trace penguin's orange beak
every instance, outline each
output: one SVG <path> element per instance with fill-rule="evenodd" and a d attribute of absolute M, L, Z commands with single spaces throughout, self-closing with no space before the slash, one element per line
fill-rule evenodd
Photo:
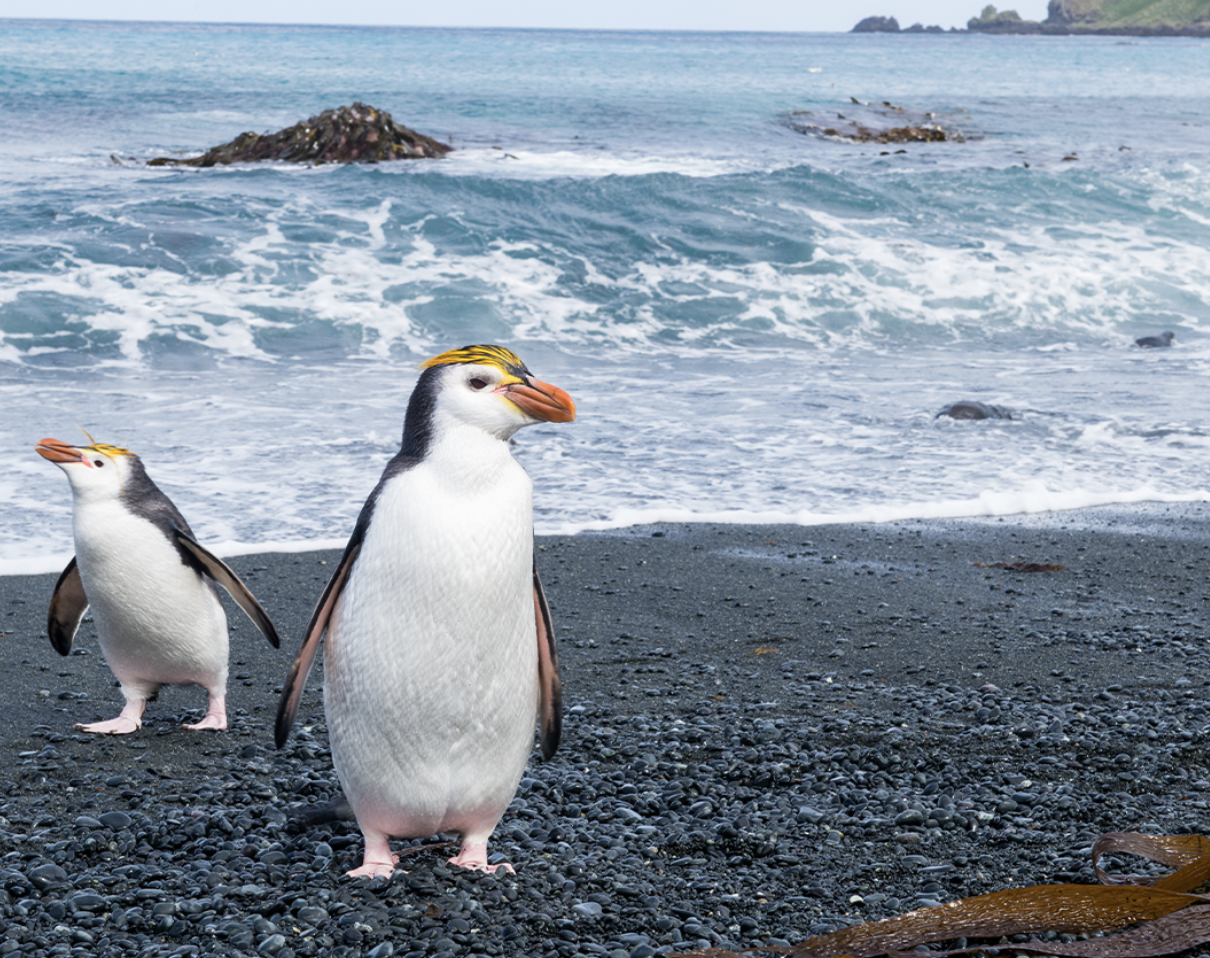
<path fill-rule="evenodd" d="M 558 387 L 529 377 L 525 382 L 508 384 L 502 390 L 510 400 L 524 412 L 534 418 L 544 421 L 561 423 L 574 421 L 576 413 L 574 402 L 568 393 Z"/>
<path fill-rule="evenodd" d="M 51 438 L 47 438 L 38 442 L 35 448 L 42 457 L 54 463 L 81 462 L 84 457 L 79 447 Z"/>

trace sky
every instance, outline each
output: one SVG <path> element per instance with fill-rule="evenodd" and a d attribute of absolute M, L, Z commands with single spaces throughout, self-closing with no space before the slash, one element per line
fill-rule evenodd
<path fill-rule="evenodd" d="M 894 16 L 904 28 L 918 21 L 926 25 L 961 26 L 979 13 L 987 0 L 858 0 L 853 5 L 827 0 L 618 0 L 597 4 L 578 4 L 560 0 L 444 0 L 440 3 L 409 3 L 396 0 L 175 0 L 167 4 L 160 0 L 38 0 L 37 17 L 55 19 L 134 20 L 206 22 L 603 29 L 740 30 L 792 32 L 846 32 L 866 15 Z M 1015 9 L 1024 19 L 1045 20 L 1047 0 L 1004 1 L 999 9 Z M 30 17 L 28 0 L 0 0 L 0 17 Z"/>

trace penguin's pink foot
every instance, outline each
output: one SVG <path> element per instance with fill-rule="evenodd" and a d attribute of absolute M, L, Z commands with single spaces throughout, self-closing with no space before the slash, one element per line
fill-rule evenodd
<path fill-rule="evenodd" d="M 458 856 L 448 859 L 448 863 L 454 865 L 472 870 L 493 874 L 500 870 L 515 874 L 515 870 L 508 862 L 503 862 L 493 865 L 488 864 L 486 843 L 481 844 L 469 845 L 464 844 Z"/>
<path fill-rule="evenodd" d="M 367 877 L 371 878 L 380 877 L 389 877 L 395 873 L 397 868 L 396 863 L 366 862 L 358 868 L 346 872 L 346 877 L 355 878 Z"/>
<path fill-rule="evenodd" d="M 89 724 L 75 724 L 74 729 L 96 734 L 131 734 L 141 728 L 141 717 L 145 705 L 143 701 L 129 701 L 117 718 L 107 721 Z"/>
<path fill-rule="evenodd" d="M 366 843 L 363 864 L 358 868 L 346 872 L 346 877 L 354 878 L 367 877 L 371 878 L 380 877 L 390 877 L 397 869 L 398 856 L 391 852 L 388 839 L 384 836 L 372 835 L 367 835 L 365 839 Z"/>
<path fill-rule="evenodd" d="M 227 719 L 225 705 L 225 695 L 211 691 L 209 693 L 207 713 L 199 723 L 191 725 L 184 725 L 183 728 L 191 730 L 227 730 Z"/>
<path fill-rule="evenodd" d="M 141 727 L 141 722 L 124 716 L 120 716 L 111 720 L 89 724 L 75 724 L 74 728 L 81 731 L 98 734 L 109 734 L 116 735 L 133 733 Z"/>
<path fill-rule="evenodd" d="M 183 725 L 182 727 L 189 730 L 205 730 L 209 729 L 218 730 L 224 730 L 228 728 L 225 712 L 222 714 L 216 714 L 212 712 L 208 712 L 204 718 L 198 723 L 191 725 Z"/>

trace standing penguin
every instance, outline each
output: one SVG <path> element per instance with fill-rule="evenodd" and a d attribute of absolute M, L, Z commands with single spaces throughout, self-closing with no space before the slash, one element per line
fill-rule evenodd
<path fill-rule="evenodd" d="M 228 653 L 227 619 L 212 582 L 223 585 L 275 648 L 280 642 L 266 612 L 230 568 L 196 541 L 184 517 L 148 476 L 139 457 L 125 449 L 101 443 L 79 446 L 47 438 L 37 444 L 36 452 L 65 471 L 73 493 L 73 528 L 76 553 L 57 581 L 50 605 L 47 631 L 54 649 L 66 657 L 85 611 L 91 606 L 104 658 L 120 684 L 126 703 L 117 719 L 75 727 L 93 733 L 124 734 L 138 730 L 147 700 L 153 700 L 161 685 L 197 683 L 207 690 L 209 699 L 206 717 L 189 729 L 226 729 L 225 699 Z"/>
<path fill-rule="evenodd" d="M 319 600 L 284 688 L 276 723 L 277 747 L 285 743 L 322 635 L 326 629 L 324 703 L 334 766 L 365 840 L 363 865 L 347 873 L 352 877 L 391 875 L 396 864 L 388 839 L 458 831 L 463 846 L 450 863 L 488 872 L 487 841 L 514 795 L 531 750 L 536 716 L 545 758 L 556 752 L 561 729 L 561 690 L 553 630 L 534 559 L 531 480 L 510 452 L 509 439 L 519 428 L 539 422 L 571 422 L 575 406 L 565 391 L 535 379 L 515 354 L 499 346 L 479 345 L 448 351 L 425 362 L 407 408 L 402 445 L 364 505 L 342 559 Z"/>

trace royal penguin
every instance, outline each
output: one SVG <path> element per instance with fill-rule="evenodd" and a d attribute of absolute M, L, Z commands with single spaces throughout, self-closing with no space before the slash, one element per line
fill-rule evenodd
<path fill-rule="evenodd" d="M 55 651 L 68 656 L 83 613 L 90 607 L 104 657 L 119 683 L 126 702 L 118 718 L 75 727 L 85 732 L 128 734 L 141 728 L 143 711 L 164 684 L 199 684 L 208 692 L 208 709 L 200 722 L 185 728 L 224 730 L 227 726 L 225 699 L 228 670 L 228 635 L 226 617 L 213 583 L 224 586 L 275 648 L 280 645 L 276 630 L 262 606 L 226 564 L 197 542 L 183 515 L 151 480 L 138 456 L 126 449 L 98 442 L 80 447 L 48 437 L 37 444 L 36 452 L 65 471 L 72 490 L 75 555 L 58 578 L 49 607 L 48 634 Z"/>
<path fill-rule="evenodd" d="M 537 380 L 513 351 L 498 346 L 478 345 L 447 351 L 425 362 L 407 407 L 402 444 L 364 505 L 342 557 L 317 604 L 284 687 L 275 726 L 278 748 L 286 742 L 321 637 L 326 631 L 323 699 L 334 767 L 365 840 L 363 865 L 346 873 L 353 877 L 391 875 L 398 860 L 388 840 L 455 832 L 461 836 L 461 850 L 449 863 L 490 873 L 509 864 L 488 864 L 488 839 L 513 797 L 533 746 L 536 719 L 543 756 L 553 756 L 561 733 L 561 689 L 555 638 L 534 555 L 531 481 L 510 450 L 510 437 L 521 428 L 540 422 L 571 422 L 575 417 L 575 404 L 564 390 Z"/>

